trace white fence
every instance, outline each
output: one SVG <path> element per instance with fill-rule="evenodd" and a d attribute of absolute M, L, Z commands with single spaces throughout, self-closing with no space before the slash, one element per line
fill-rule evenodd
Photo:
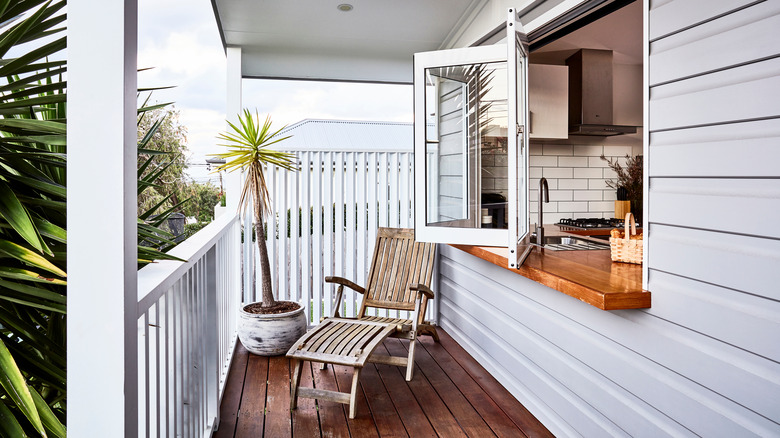
<path fill-rule="evenodd" d="M 271 166 L 267 171 L 266 179 L 273 202 L 274 221 L 268 221 L 267 244 L 271 264 L 272 282 L 278 298 L 305 303 L 311 323 L 318 323 L 321 317 L 330 314 L 333 304 L 334 286 L 324 283 L 324 277 L 331 275 L 342 276 L 364 286 L 371 260 L 378 227 L 413 228 L 413 161 L 411 152 L 345 152 L 297 151 L 300 172 L 291 172 Z M 354 316 L 359 307 L 361 296 L 345 287 L 345 305 L 341 315 Z M 259 300 L 260 281 L 256 281 L 254 287 L 248 287 L 245 302 Z M 428 309 L 429 315 L 435 314 L 435 302 L 431 302 Z M 390 316 L 398 316 L 398 311 L 389 311 Z M 380 310 L 379 315 L 388 315 L 388 311 Z"/>
<path fill-rule="evenodd" d="M 138 325 L 139 331 L 138 356 L 139 436 L 199 437 L 210 436 L 218 417 L 218 411 L 236 338 L 236 316 L 240 298 L 240 223 L 235 215 L 225 214 L 173 249 L 170 254 L 186 260 L 186 263 L 164 261 L 145 266 L 138 274 Z"/>

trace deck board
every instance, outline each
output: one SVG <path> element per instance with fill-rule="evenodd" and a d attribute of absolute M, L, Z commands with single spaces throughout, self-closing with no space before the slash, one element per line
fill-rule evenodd
<path fill-rule="evenodd" d="M 265 358 L 248 354 L 241 344 L 237 346 L 221 408 L 221 423 L 214 436 L 218 438 L 253 437 L 406 437 L 411 436 L 552 437 L 551 433 L 537 420 L 502 386 L 445 332 L 438 328 L 442 343 L 436 343 L 424 335 L 417 347 L 415 375 L 411 382 L 405 382 L 403 368 L 370 363 L 361 371 L 356 419 L 348 420 L 348 405 L 299 397 L 297 410 L 289 412 L 289 391 L 291 367 L 285 357 Z M 332 390 L 348 391 L 351 384 L 352 371 L 350 367 L 338 366 L 321 371 L 318 364 L 303 363 L 301 386 Z M 406 354 L 409 341 L 389 338 L 376 349 L 379 354 Z"/>
<path fill-rule="evenodd" d="M 314 399 L 304 398 L 299 398 L 297 408 L 292 414 L 292 419 L 293 435 L 297 438 L 320 438 L 319 416 L 316 407 L 316 403 Z M 313 387 L 314 383 L 312 373 L 312 363 L 305 362 L 302 367 L 301 376 L 301 385 L 309 387 Z"/>
<path fill-rule="evenodd" d="M 235 429 L 235 438 L 249 438 L 259 436 L 263 433 L 265 415 L 265 406 L 267 398 L 268 358 L 250 355 L 246 369 L 246 376 L 244 381 L 242 398 L 237 416 L 237 421 Z"/>

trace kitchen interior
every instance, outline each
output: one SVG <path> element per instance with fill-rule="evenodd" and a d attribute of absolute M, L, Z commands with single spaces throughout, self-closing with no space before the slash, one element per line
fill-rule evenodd
<path fill-rule="evenodd" d="M 531 46 L 529 73 L 530 138 L 528 192 L 531 246 L 517 246 L 520 259 L 505 248 L 454 244 L 458 249 L 507 269 L 603 310 L 647 308 L 651 307 L 651 293 L 643 288 L 642 269 L 643 244 L 641 224 L 642 216 L 643 93 L 642 2 L 633 1 L 620 8 L 543 45 Z M 481 221 L 483 228 L 506 227 L 501 199 L 508 195 L 505 154 L 500 133 L 483 129 L 481 139 L 480 165 Z M 617 183 L 618 177 L 610 161 L 625 170 L 632 163 L 634 187 L 629 195 Z M 628 230 L 624 223 L 627 211 L 632 212 L 638 225 L 631 239 L 619 230 Z"/>
<path fill-rule="evenodd" d="M 602 156 L 626 168 L 628 157 L 640 160 L 643 153 L 642 36 L 643 24 L 641 2 L 636 1 L 541 47 L 531 49 L 529 71 L 530 142 L 529 173 L 530 223 L 545 225 L 541 232 L 547 236 L 546 249 L 609 249 L 608 240 L 611 228 L 622 228 L 626 210 L 631 210 L 640 227 L 642 215 L 641 177 L 633 202 L 626 198 L 625 191 L 609 186 L 610 181 L 616 181 L 616 173 Z M 481 181 L 483 223 L 501 227 L 503 223 L 494 208 L 486 209 L 506 195 L 505 164 L 495 148 L 483 147 Z M 555 239 L 560 231 L 591 237 L 598 240 Z M 497 142 L 483 136 L 483 145 Z"/>

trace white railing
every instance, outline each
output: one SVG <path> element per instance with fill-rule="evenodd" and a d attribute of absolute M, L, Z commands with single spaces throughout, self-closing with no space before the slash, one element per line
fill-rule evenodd
<path fill-rule="evenodd" d="M 225 214 L 169 252 L 187 262 L 163 261 L 146 266 L 138 272 L 138 362 L 139 436 L 197 437 L 210 436 L 218 422 L 219 407 L 236 338 L 236 317 L 241 295 L 240 272 L 240 251 L 241 229 L 239 219 L 235 215 Z"/>
<path fill-rule="evenodd" d="M 266 178 L 271 196 L 274 221 L 268 221 L 268 234 L 267 245 L 271 264 L 272 282 L 278 299 L 297 301 L 306 305 L 310 323 L 317 323 L 332 310 L 334 289 L 332 285 L 324 283 L 324 276 L 338 275 L 364 285 L 372 255 L 378 227 L 413 228 L 413 161 L 411 152 L 360 152 L 292 151 L 298 157 L 300 172 L 291 172 L 271 166 L 267 171 Z M 342 314 L 353 317 L 359 308 L 361 296 L 345 288 L 345 307 Z M 254 281 L 254 287 L 246 287 L 245 302 L 259 299 L 260 281 Z M 429 315 L 435 314 L 435 301 L 428 308 Z M 398 317 L 398 311 L 390 311 L 389 316 Z M 389 313 L 381 309 L 378 314 L 385 316 Z"/>

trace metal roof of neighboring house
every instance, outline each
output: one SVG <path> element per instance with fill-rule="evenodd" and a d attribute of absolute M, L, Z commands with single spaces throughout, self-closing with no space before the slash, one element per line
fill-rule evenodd
<path fill-rule="evenodd" d="M 357 121 L 305 119 L 286 128 L 280 135 L 292 135 L 292 137 L 274 146 L 281 150 L 313 150 L 336 151 L 413 151 L 413 123 Z"/>

